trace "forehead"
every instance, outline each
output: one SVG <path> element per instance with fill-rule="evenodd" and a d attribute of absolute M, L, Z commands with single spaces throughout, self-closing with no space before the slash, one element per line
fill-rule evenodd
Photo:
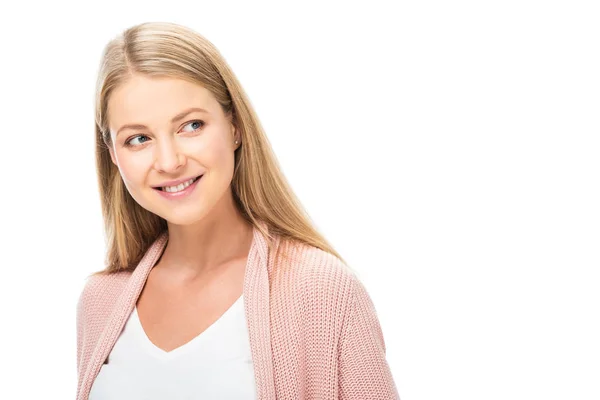
<path fill-rule="evenodd" d="M 163 124 L 184 109 L 197 106 L 205 109 L 212 114 L 218 110 L 218 104 L 215 98 L 207 89 L 200 85 L 186 80 L 169 77 L 149 77 L 137 75 L 131 78 L 113 90 L 108 101 L 108 108 L 109 124 L 112 130 L 123 124 L 132 123 L 149 124 L 156 123 Z"/>

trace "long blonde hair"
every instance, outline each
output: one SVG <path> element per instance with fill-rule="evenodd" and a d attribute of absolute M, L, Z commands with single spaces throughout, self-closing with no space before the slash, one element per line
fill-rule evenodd
<path fill-rule="evenodd" d="M 108 43 L 104 49 L 98 74 L 95 102 L 96 165 L 107 246 L 105 268 L 94 274 L 106 274 L 135 268 L 148 248 L 167 228 L 166 220 L 140 206 L 130 195 L 124 184 L 117 167 L 110 159 L 111 138 L 108 126 L 107 106 L 111 92 L 134 74 L 180 78 L 202 85 L 212 93 L 241 135 L 242 145 L 236 150 L 232 190 L 236 206 L 245 219 L 259 230 L 267 239 L 269 247 L 273 246 L 273 233 L 284 240 L 295 240 L 321 249 L 344 261 L 314 226 L 284 177 L 259 120 L 238 80 L 214 45 L 195 31 L 177 24 L 164 22 L 147 22 L 129 28 Z M 268 233 L 264 231 L 259 221 L 268 227 Z"/>

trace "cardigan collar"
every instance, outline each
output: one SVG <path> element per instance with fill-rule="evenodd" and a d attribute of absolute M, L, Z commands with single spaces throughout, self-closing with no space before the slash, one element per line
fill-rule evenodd
<path fill-rule="evenodd" d="M 273 266 L 273 257 L 269 257 L 269 250 L 266 239 L 257 227 L 253 225 L 253 238 L 249 252 L 245 271 L 243 287 L 243 295 L 245 315 L 248 328 L 251 352 L 254 365 L 261 366 L 254 369 L 257 399 L 264 400 L 275 400 L 274 374 L 271 353 L 270 314 L 269 300 L 270 296 L 269 273 Z M 137 301 L 150 272 L 163 252 L 168 241 L 168 232 L 165 231 L 151 244 L 141 260 L 128 278 L 123 290 L 119 296 L 95 347 L 86 371 L 81 395 L 81 399 L 87 399 L 93 382 L 100 370 L 104 361 L 109 355 Z M 258 224 L 268 233 L 268 225 L 260 220 Z M 274 234 L 275 249 L 279 241 L 279 237 Z"/>

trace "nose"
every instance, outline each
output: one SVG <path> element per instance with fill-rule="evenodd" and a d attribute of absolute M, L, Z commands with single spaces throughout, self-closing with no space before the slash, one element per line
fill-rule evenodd
<path fill-rule="evenodd" d="M 155 169 L 161 172 L 170 173 L 178 172 L 181 167 L 185 165 L 186 156 L 182 153 L 173 139 L 168 139 L 157 142 L 155 158 Z"/>

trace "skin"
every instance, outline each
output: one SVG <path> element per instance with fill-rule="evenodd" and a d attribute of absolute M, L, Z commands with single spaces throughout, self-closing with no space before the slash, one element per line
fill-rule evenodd
<path fill-rule="evenodd" d="M 134 75 L 131 79 L 114 90 L 108 102 L 109 125 L 112 142 L 110 153 L 113 162 L 118 168 L 129 193 L 141 206 L 165 219 L 168 225 L 169 241 L 153 272 L 164 271 L 162 279 L 174 285 L 183 285 L 206 280 L 218 274 L 221 269 L 245 262 L 252 239 L 252 228 L 241 216 L 234 205 L 231 187 L 234 165 L 234 151 L 241 143 L 241 137 L 212 94 L 200 85 L 176 78 Z M 183 199 L 165 199 L 154 187 L 171 180 L 198 176 L 204 174 L 192 193 Z M 204 108 L 208 113 L 195 111 L 172 124 L 171 118 L 190 107 Z M 144 124 L 147 128 L 119 129 L 127 124 Z"/>

